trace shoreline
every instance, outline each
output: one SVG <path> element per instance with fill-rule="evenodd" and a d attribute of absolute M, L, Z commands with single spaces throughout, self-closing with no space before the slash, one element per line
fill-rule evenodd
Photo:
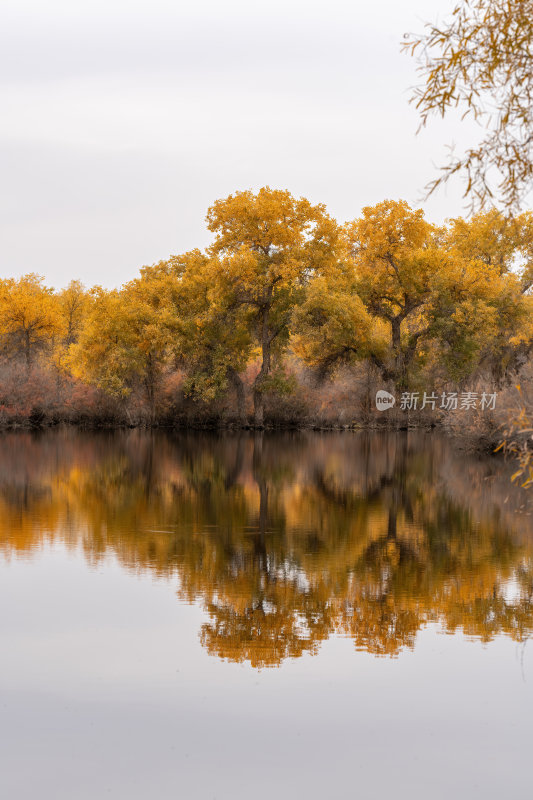
<path fill-rule="evenodd" d="M 50 420 L 35 422 L 27 420 L 0 423 L 0 434 L 11 432 L 27 432 L 38 433 L 54 430 L 69 429 L 90 432 L 108 432 L 132 430 L 171 432 L 240 433 L 274 433 L 297 432 L 334 433 L 403 433 L 418 431 L 443 435 L 455 444 L 458 449 L 492 455 L 497 455 L 494 451 L 499 441 L 497 437 L 489 438 L 485 435 L 474 435 L 451 430 L 438 421 L 410 421 L 405 424 L 397 424 L 392 421 L 370 422 L 334 423 L 329 424 L 308 422 L 266 422 L 260 426 L 251 423 L 242 424 L 232 421 L 203 422 L 191 420 L 157 421 L 153 423 L 142 421 L 131 422 L 123 421 L 93 421 Z"/>

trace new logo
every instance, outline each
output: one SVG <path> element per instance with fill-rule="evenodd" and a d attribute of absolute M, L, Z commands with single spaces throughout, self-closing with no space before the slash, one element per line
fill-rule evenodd
<path fill-rule="evenodd" d="M 391 408 L 395 405 L 395 396 L 384 390 L 377 390 L 375 401 L 377 410 L 381 411 L 385 411 Z"/>

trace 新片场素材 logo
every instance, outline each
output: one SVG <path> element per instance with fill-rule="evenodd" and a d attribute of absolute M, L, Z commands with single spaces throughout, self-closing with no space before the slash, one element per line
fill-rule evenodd
<path fill-rule="evenodd" d="M 394 395 L 384 390 L 377 390 L 375 401 L 377 410 L 381 411 L 385 411 L 394 406 L 396 401 Z"/>

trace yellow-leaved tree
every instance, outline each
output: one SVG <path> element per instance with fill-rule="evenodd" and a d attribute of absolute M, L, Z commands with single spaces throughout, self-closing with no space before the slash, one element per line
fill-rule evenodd
<path fill-rule="evenodd" d="M 86 315 L 90 307 L 90 294 L 79 280 L 72 280 L 66 287 L 57 293 L 56 298 L 60 329 L 55 345 L 53 357 L 53 362 L 58 370 L 62 372 L 68 369 L 70 347 L 77 342 L 85 321 Z"/>
<path fill-rule="evenodd" d="M 273 389 L 283 387 L 283 379 L 274 374 L 274 361 L 279 361 L 288 341 L 292 314 L 295 307 L 303 301 L 305 287 L 313 275 L 327 273 L 335 261 L 339 233 L 336 223 L 327 213 L 323 204 L 313 205 L 304 198 L 296 199 L 287 191 L 273 190 L 266 186 L 255 194 L 250 191 L 238 192 L 214 203 L 207 213 L 208 228 L 216 235 L 210 250 L 209 272 L 212 289 L 212 304 L 220 315 L 222 308 L 246 310 L 240 320 L 259 349 L 261 364 L 253 385 L 254 423 L 260 428 L 264 422 L 265 394 Z"/>
<path fill-rule="evenodd" d="M 9 356 L 22 356 L 28 369 L 32 366 L 38 353 L 51 349 L 55 339 L 60 335 L 61 323 L 59 308 L 53 289 L 44 285 L 44 278 L 34 273 L 30 273 L 16 280 L 11 278 L 0 280 L 0 334 L 3 339 L 3 350 Z"/>
<path fill-rule="evenodd" d="M 76 344 L 70 346 L 69 363 L 72 375 L 94 385 L 117 398 L 127 398 L 135 388 L 141 388 L 148 406 L 151 420 L 155 419 L 158 392 L 162 375 L 168 360 L 175 322 L 175 318 L 167 296 L 167 282 L 148 274 L 127 284 L 120 290 L 107 291 L 99 287 L 92 290 L 91 305 Z"/>
<path fill-rule="evenodd" d="M 458 218 L 450 220 L 444 235 L 443 244 L 453 253 L 457 253 L 464 259 L 473 264 L 472 273 L 482 272 L 483 267 L 474 267 L 477 261 L 497 272 L 491 287 L 490 305 L 492 317 L 491 324 L 480 328 L 478 352 L 479 359 L 490 371 L 499 386 L 525 364 L 533 346 L 533 298 L 529 292 L 533 283 L 533 214 L 528 212 L 510 217 L 493 208 L 483 212 L 478 212 L 469 219 Z M 466 327 L 466 336 L 472 336 L 472 331 Z M 464 340 L 465 331 L 460 333 Z"/>
<path fill-rule="evenodd" d="M 502 205 L 509 217 L 509 227 L 504 232 L 504 240 L 515 224 L 529 223 L 523 216 L 513 219 L 533 187 L 533 0 L 458 0 L 449 18 L 438 24 L 426 24 L 423 34 L 405 35 L 404 48 L 417 58 L 422 82 L 414 91 L 411 99 L 420 113 L 421 127 L 425 127 L 433 116 L 448 117 L 455 112 L 479 122 L 479 138 L 457 155 L 454 149 L 438 176 L 427 185 L 428 195 L 456 174 L 465 178 L 465 194 L 472 210 L 493 205 Z M 533 310 L 530 298 L 518 304 L 528 310 L 522 330 L 513 337 L 504 336 L 510 340 L 512 359 L 524 359 L 524 353 L 530 353 Z M 532 416 L 531 403 L 523 394 L 519 413 L 509 412 L 508 428 L 511 436 L 521 435 L 522 419 L 530 420 Z M 528 434 L 519 447 L 521 474 L 531 468 L 533 452 Z M 528 235 L 529 265 L 521 274 L 522 292 L 529 292 L 533 283 L 533 267 L 531 259 L 531 234 Z M 509 361 L 509 348 L 500 348 L 492 356 L 496 361 L 502 357 L 505 367 Z M 489 222 L 488 236 L 501 231 L 501 224 L 493 218 Z"/>
<path fill-rule="evenodd" d="M 244 425 L 246 418 L 244 384 L 240 374 L 246 367 L 251 355 L 253 345 L 248 317 L 249 313 L 247 307 L 233 302 L 232 285 L 223 271 L 218 258 L 195 249 L 184 254 L 173 256 L 167 260 L 143 269 L 143 278 L 156 277 L 158 281 L 165 281 L 167 311 L 174 320 L 172 331 L 172 351 L 177 363 L 185 370 L 186 376 L 184 387 L 185 394 L 210 403 L 226 392 L 230 386 L 235 391 L 238 420 Z"/>
<path fill-rule="evenodd" d="M 528 300 L 523 295 L 520 276 L 500 265 L 499 260 L 483 259 L 465 245 L 463 232 L 459 238 L 453 233 L 460 223 L 453 224 L 451 232 L 437 228 L 425 221 L 421 210 L 412 210 L 405 201 L 387 201 L 364 209 L 361 218 L 346 225 L 345 264 L 340 276 L 311 285 L 305 302 L 295 315 L 295 348 L 298 354 L 315 367 L 326 369 L 347 358 L 370 358 L 378 368 L 384 380 L 393 382 L 398 391 L 406 390 L 431 356 L 447 369 L 444 377 L 460 378 L 470 373 L 481 361 L 489 342 L 494 346 L 511 346 L 527 316 Z"/>

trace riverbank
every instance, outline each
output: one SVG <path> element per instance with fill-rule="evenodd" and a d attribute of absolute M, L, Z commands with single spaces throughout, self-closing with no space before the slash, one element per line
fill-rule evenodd
<path fill-rule="evenodd" d="M 252 421 L 241 423 L 235 420 L 221 419 L 180 419 L 157 421 L 139 420 L 135 421 L 100 419 L 49 419 L 35 414 L 27 418 L 0 422 L 0 432 L 41 432 L 64 428 L 89 432 L 130 430 L 172 432 L 222 432 L 244 433 L 249 432 L 264 433 L 289 432 L 346 433 L 413 432 L 417 431 L 444 434 L 460 450 L 489 454 L 494 453 L 501 440 L 501 432 L 499 428 L 488 433 L 451 429 L 443 420 L 434 419 L 400 421 L 384 418 L 371 421 L 355 421 L 346 425 L 332 422 L 319 424 L 311 421 L 267 421 L 261 426 L 254 425 Z"/>
<path fill-rule="evenodd" d="M 209 402 L 187 394 L 186 375 L 175 371 L 164 378 L 150 403 L 142 389 L 133 389 L 126 395 L 117 397 L 65 375 L 57 370 L 35 366 L 31 370 L 15 365 L 0 367 L 0 430 L 36 430 L 67 426 L 91 430 L 127 428 L 181 430 L 279 430 L 352 431 L 435 429 L 446 432 L 463 450 L 493 452 L 500 442 L 510 413 L 517 407 L 517 391 L 511 386 L 495 392 L 488 392 L 489 381 L 481 378 L 467 386 L 426 389 L 411 392 L 408 398 L 396 392 L 367 367 L 339 369 L 332 378 L 320 381 L 311 373 L 293 364 L 288 389 L 283 393 L 265 395 L 265 419 L 262 425 L 255 425 L 252 386 L 255 373 L 251 369 L 242 375 L 244 402 L 239 410 L 236 395 L 229 389 Z M 395 402 L 384 408 L 377 406 L 378 396 L 386 393 Z M 527 392 L 533 384 L 533 376 L 523 375 L 523 388 Z"/>

